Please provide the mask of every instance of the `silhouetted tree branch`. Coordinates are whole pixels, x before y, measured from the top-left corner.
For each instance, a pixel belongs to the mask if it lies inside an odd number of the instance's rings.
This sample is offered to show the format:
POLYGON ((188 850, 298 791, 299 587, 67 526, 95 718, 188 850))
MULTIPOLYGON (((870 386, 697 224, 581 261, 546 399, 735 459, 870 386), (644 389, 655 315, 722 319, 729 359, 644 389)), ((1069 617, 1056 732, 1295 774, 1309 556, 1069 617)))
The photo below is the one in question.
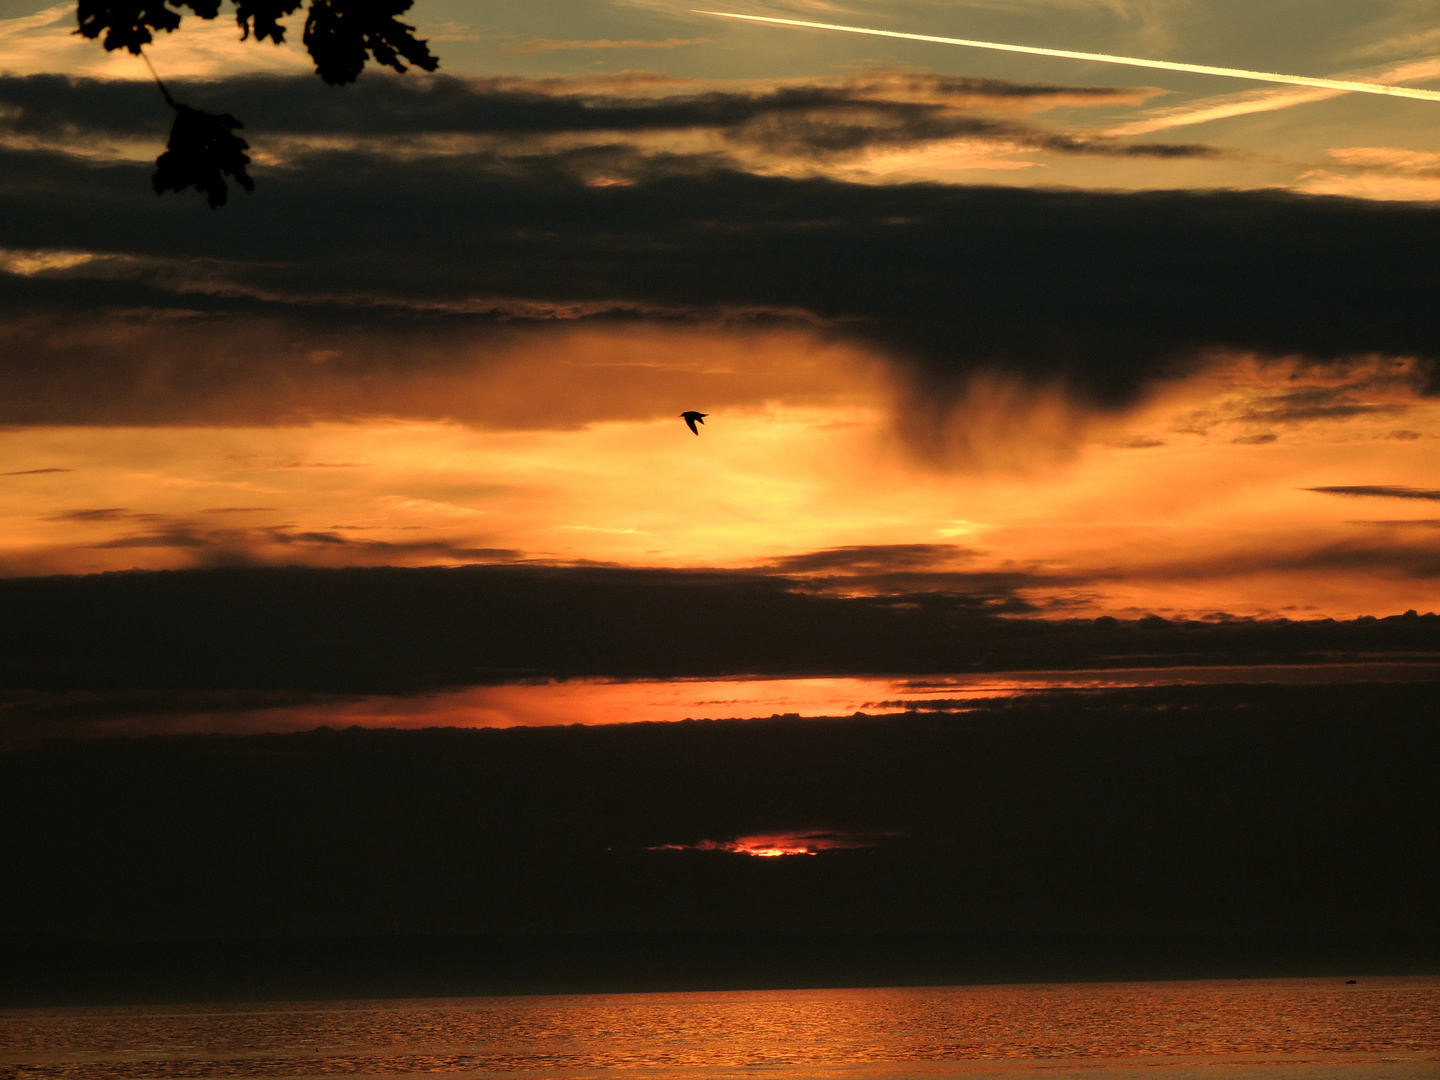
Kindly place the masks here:
MULTIPOLYGON (((369 59, 402 73, 408 70, 405 61, 428 72, 438 69, 438 60, 430 53, 425 40, 414 37, 414 28, 396 18, 411 7, 413 0, 311 0, 302 37, 322 80, 335 86, 354 82, 369 59)), ((205 193, 212 209, 225 204, 228 195, 227 174, 249 192, 255 185, 246 171, 248 144, 233 132, 244 125, 232 115, 207 113, 175 101, 156 74, 156 82, 175 115, 166 151, 159 156, 153 182, 157 194, 193 187, 205 193)), ((218 17, 220 0, 79 0, 77 7, 78 33, 92 39, 102 38, 106 50, 125 49, 145 59, 142 47, 154 40, 154 32, 172 32, 181 25, 181 6, 208 20, 218 17)), ((241 37, 283 43, 286 28, 279 21, 299 9, 303 0, 234 0, 241 37)))
POLYGON ((224 204, 229 196, 224 174, 230 175, 248 191, 254 190, 254 183, 245 170, 251 159, 244 153, 249 144, 231 132, 244 125, 231 115, 207 113, 176 102, 142 51, 141 55, 166 102, 176 114, 166 150, 157 160, 157 170, 152 181, 157 195, 169 190, 180 191, 192 186, 206 193, 212 210, 224 204))

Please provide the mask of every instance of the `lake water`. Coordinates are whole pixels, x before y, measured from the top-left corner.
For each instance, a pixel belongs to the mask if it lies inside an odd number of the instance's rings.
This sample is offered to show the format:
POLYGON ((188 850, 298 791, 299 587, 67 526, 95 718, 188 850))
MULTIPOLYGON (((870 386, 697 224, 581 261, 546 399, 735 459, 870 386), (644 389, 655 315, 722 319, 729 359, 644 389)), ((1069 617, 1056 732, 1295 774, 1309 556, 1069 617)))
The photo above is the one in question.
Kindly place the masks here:
POLYGON ((413 1075, 632 1078, 771 1078, 1030 1077, 1048 1080, 1251 1080, 1433 1080, 1440 1077, 1440 979, 1365 979, 1349 984, 1330 979, 648 994, 0 1011, 0 1077, 22 1079, 59 1077, 110 1080, 139 1078, 398 1076, 413 1075))

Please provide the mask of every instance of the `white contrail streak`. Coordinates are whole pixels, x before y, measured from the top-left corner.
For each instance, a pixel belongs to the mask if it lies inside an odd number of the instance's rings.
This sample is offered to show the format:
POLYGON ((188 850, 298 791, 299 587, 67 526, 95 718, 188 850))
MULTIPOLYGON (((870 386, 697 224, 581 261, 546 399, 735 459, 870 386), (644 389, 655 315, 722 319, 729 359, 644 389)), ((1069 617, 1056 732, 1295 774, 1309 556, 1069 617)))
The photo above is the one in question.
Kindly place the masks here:
POLYGON ((796 20, 695 9, 696 13, 769 24, 820 29, 927 42, 1157 69, 1202 74, 1336 90, 1369 93, 1424 100, 1440 100, 1440 91, 1359 81, 1340 80, 1130 57, 963 39, 796 20))

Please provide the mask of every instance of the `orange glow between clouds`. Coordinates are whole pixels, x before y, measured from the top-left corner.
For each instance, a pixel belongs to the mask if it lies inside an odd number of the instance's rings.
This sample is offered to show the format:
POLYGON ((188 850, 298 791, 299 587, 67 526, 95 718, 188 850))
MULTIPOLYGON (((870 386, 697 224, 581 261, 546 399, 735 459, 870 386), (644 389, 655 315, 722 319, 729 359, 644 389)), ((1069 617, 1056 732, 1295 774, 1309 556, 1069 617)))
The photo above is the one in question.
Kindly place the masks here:
POLYGON ((528 429, 478 416, 467 422, 437 414, 447 400, 480 401, 507 386, 525 360, 451 366, 444 378, 418 374, 398 400, 410 414, 270 426, 13 428, 0 433, 0 566, 10 575, 237 564, 424 565, 529 559, 657 566, 760 566, 772 559, 841 545, 956 544, 935 569, 1037 575, 1030 598, 1055 613, 1277 614, 1351 616, 1440 607, 1434 567, 1440 510, 1428 501, 1337 497, 1304 489, 1338 485, 1434 487, 1440 464, 1437 404, 1415 397, 1395 364, 1336 376, 1236 361, 1171 387, 1141 408, 1117 417, 1085 413, 1058 396, 981 380, 953 417, 933 430, 898 429, 893 418, 909 415, 901 389, 879 377, 880 363, 791 334, 763 340, 718 331, 694 335, 700 362, 662 370, 657 359, 687 339, 573 332, 551 338, 551 371, 571 374, 553 393, 590 409, 528 419, 528 429), (687 407, 711 413, 698 439, 674 415, 687 407), (789 355, 800 374, 767 393, 767 378, 789 355), (625 345, 636 347, 638 363, 621 371, 614 357, 625 345))
POLYGON ((1100 689, 1132 686, 1242 682, 1319 683, 1365 679, 1394 682, 1436 678, 1437 664, 1433 658, 1406 663, 1387 662, 1318 666, 1294 665, 1253 667, 1159 668, 1000 673, 912 679, 876 678, 830 678, 633 681, 576 680, 538 684, 474 687, 417 698, 382 697, 250 714, 249 725, 301 730, 317 726, 430 727, 513 727, 611 724, 797 715, 807 717, 882 715, 951 708, 968 700, 1009 697, 1030 691, 1063 688, 1100 689))
POLYGON ((1099 690, 1141 686, 1249 684, 1319 685, 1368 681, 1393 683, 1431 681, 1440 676, 1440 660, 1420 657, 1402 661, 1015 672, 914 678, 770 678, 641 680, 621 682, 587 679, 543 683, 479 686, 416 696, 324 696, 306 703, 238 708, 223 695, 209 706, 199 701, 182 711, 145 712, 144 707, 98 720, 90 712, 91 695, 50 696, 48 730, 94 737, 188 733, 233 734, 276 733, 350 727, 407 729, 546 727, 764 718, 774 716, 827 717, 966 710, 969 702, 1058 689, 1099 690), (73 724, 57 716, 68 705, 77 709, 80 720, 73 724))

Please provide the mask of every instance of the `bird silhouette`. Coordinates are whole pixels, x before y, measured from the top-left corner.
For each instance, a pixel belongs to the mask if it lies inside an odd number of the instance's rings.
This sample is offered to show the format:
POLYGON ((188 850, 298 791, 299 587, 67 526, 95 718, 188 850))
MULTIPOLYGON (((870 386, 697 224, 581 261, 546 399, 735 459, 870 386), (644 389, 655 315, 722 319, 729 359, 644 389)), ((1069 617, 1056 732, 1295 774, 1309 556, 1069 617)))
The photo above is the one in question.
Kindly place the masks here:
POLYGON ((697 423, 703 424, 704 418, 707 414, 692 410, 684 412, 680 415, 694 434, 699 435, 697 423))

